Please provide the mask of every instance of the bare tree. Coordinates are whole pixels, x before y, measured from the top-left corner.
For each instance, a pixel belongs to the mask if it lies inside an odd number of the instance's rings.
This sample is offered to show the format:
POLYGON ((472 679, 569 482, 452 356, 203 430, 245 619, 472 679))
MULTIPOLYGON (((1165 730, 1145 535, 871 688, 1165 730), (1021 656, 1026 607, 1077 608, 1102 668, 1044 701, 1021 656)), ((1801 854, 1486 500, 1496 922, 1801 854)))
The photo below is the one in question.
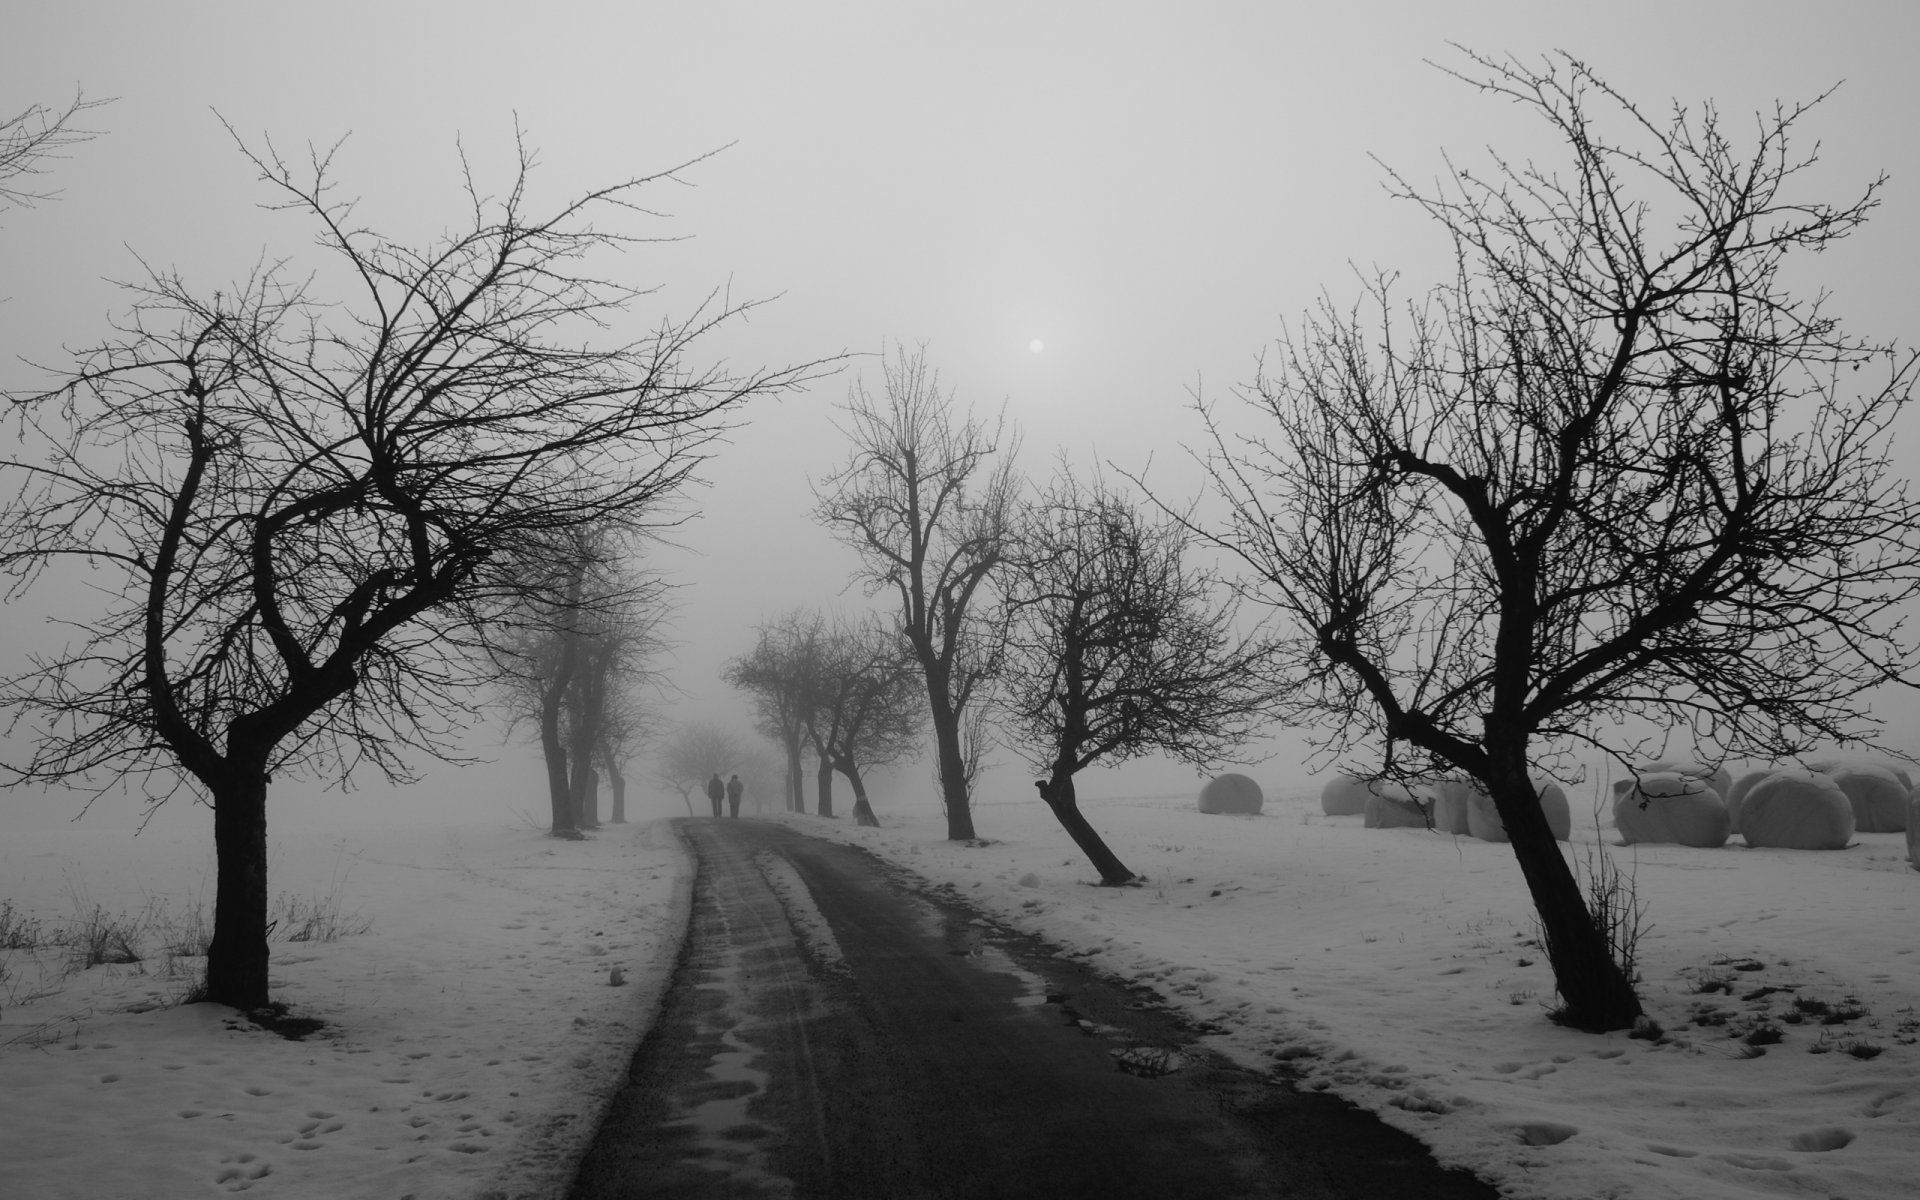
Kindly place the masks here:
POLYGON ((1155 751, 1201 766, 1216 762, 1255 733, 1255 719, 1272 700, 1263 643, 1235 636, 1231 598, 1209 574, 1185 562, 1195 535, 1177 520, 1148 521, 1134 501, 1098 480, 1083 484, 1065 467, 1020 521, 1018 568, 1007 573, 1006 602, 1010 615, 1002 705, 1033 766, 1049 775, 1035 784, 1065 830, 1089 857, 1107 887, 1135 878, 1078 809, 1073 776, 1096 763, 1114 764, 1155 751))
POLYGON ((1781 274, 1789 255, 1821 249, 1856 230, 1876 203, 1879 182, 1837 207, 1805 194, 1814 155, 1789 146, 1811 105, 1777 107, 1745 131, 1726 126, 1712 107, 1648 115, 1567 55, 1534 64, 1469 55, 1459 79, 1543 118, 1565 153, 1560 168, 1496 158, 1488 175, 1454 167, 1430 193, 1393 178, 1394 189, 1439 223, 1456 251, 1454 278, 1402 310, 1378 280, 1365 308, 1323 307, 1283 342, 1278 361, 1248 397, 1268 433, 1235 437, 1214 420, 1213 482, 1233 513, 1216 537, 1257 573, 1256 595, 1293 620, 1289 657, 1300 714, 1326 721, 1336 750, 1366 738, 1474 777, 1492 794, 1539 912, 1567 1024, 1592 1031, 1627 1027, 1642 1013, 1636 993, 1550 833, 1528 773, 1538 752, 1583 742, 1629 758, 1633 729, 1682 727, 1728 754, 1775 758, 1872 728, 1855 697, 1864 686, 1911 676, 1915 650, 1901 635, 1899 612, 1920 590, 1914 507, 1890 464, 1887 431, 1914 386, 1914 359, 1846 336, 1820 301, 1789 294, 1781 274))
POLYGON ((25 181, 44 172, 46 162, 63 157, 64 150, 98 136, 97 132, 82 129, 77 125, 83 113, 111 102, 107 100, 88 100, 79 92, 63 109, 36 103, 10 117, 0 118, 0 211, 15 207, 30 207, 38 201, 50 198, 51 192, 32 190, 25 181))
POLYGON ((884 364, 883 394, 876 397, 856 382, 846 408, 853 451, 850 461, 820 486, 817 517, 862 557, 863 575, 873 590, 890 592, 898 606, 901 628, 920 665, 936 744, 936 760, 950 838, 962 841, 974 837, 969 788, 979 749, 967 736, 999 663, 998 628, 986 617, 988 581, 1003 562, 1019 484, 1012 465, 1017 446, 1003 422, 990 425, 955 414, 952 393, 943 393, 922 352, 896 351, 884 364))
POLYGON ((459 691, 479 676, 476 631, 528 586, 514 566, 578 527, 636 528, 685 478, 736 404, 803 379, 805 368, 737 376, 685 365, 699 337, 742 312, 721 301, 630 341, 617 334, 640 290, 594 273, 599 256, 642 239, 617 232, 654 176, 599 189, 540 214, 527 199, 531 155, 523 147, 510 189, 493 200, 468 176, 469 212, 457 230, 421 247, 401 245, 361 225, 331 190, 331 153, 299 166, 242 146, 277 201, 315 226, 325 272, 275 262, 228 289, 198 289, 173 272, 153 272, 118 330, 52 392, 13 399, 21 448, 1 464, 0 565, 13 576, 12 595, 51 573, 87 572, 109 599, 105 612, 75 619, 77 643, 44 656, 0 687, 0 702, 38 724, 35 754, 13 773, 34 781, 96 776, 145 780, 156 802, 184 785, 214 807, 218 878, 206 997, 249 1010, 268 1003, 266 800, 270 780, 304 772, 339 778, 366 764, 403 780, 413 753, 449 754, 459 691), (322 278, 344 290, 322 297, 322 278))
POLYGON ((788 811, 805 812, 802 763, 820 682, 819 661, 823 623, 819 615, 797 610, 761 627, 754 651, 726 665, 724 679, 752 696, 760 714, 760 731, 783 748, 786 758, 786 804, 788 811))
POLYGON ((855 794, 854 816, 860 825, 878 825, 866 789, 862 769, 896 762, 913 754, 923 730, 924 692, 910 649, 893 627, 870 616, 855 622, 840 617, 830 622, 823 638, 809 729, 821 767, 819 814, 832 816, 830 771, 845 775, 855 794))

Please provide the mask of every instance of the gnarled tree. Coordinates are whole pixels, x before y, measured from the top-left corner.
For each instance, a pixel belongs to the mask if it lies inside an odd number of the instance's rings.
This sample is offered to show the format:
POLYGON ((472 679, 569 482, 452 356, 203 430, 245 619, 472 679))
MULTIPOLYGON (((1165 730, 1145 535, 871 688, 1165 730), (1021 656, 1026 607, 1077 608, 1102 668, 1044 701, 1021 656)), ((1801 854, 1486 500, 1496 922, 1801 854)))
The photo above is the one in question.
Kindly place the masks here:
POLYGON ((839 617, 828 623, 821 645, 816 698, 809 727, 821 766, 819 814, 831 815, 829 772, 836 771, 847 778, 855 794, 854 816, 860 825, 878 825, 866 789, 863 769, 889 764, 913 755, 923 728, 924 695, 911 652, 895 629, 871 616, 853 622, 839 617))
POLYGON ((1013 470, 1014 439, 1002 423, 990 425, 956 414, 951 392, 943 393, 922 352, 897 351, 885 361, 882 395, 876 396, 856 382, 846 409, 853 454, 848 464, 821 484, 817 516, 843 542, 859 553, 870 589, 892 595, 903 634, 916 655, 927 694, 929 719, 935 736, 937 769, 951 839, 964 840, 974 836, 969 792, 979 747, 977 714, 998 667, 1000 630, 987 615, 989 580, 1004 562, 1019 484, 1013 470))
POLYGON ((1216 762, 1255 733, 1254 723, 1271 696, 1263 644, 1234 634, 1232 597, 1209 574, 1185 561, 1195 534, 1176 520, 1148 521, 1133 500, 1097 480, 1084 484, 1065 468, 1025 512, 1019 526, 1015 568, 1006 573, 1007 655, 1002 706, 1032 765, 1049 776, 1035 784, 1061 824, 1094 865, 1106 886, 1125 884, 1135 877, 1089 823, 1078 807, 1073 776, 1096 763, 1115 764, 1155 751, 1201 766, 1216 762))
POLYGON ((518 565, 574 528, 635 528, 686 476, 736 404, 803 378, 804 369, 736 376, 687 364, 700 337, 742 310, 713 304, 633 338, 621 334, 641 289, 602 275, 601 255, 643 239, 618 231, 653 178, 628 180, 538 212, 527 195, 531 155, 523 149, 508 190, 491 200, 470 180, 465 222, 425 245, 404 245, 364 227, 332 190, 329 155, 292 167, 269 150, 248 155, 280 207, 304 217, 318 236, 318 274, 287 258, 227 288, 193 286, 175 272, 151 274, 115 334, 49 392, 12 398, 20 445, 0 467, 0 561, 17 591, 50 574, 83 573, 108 600, 103 612, 73 618, 77 641, 0 686, 0 702, 36 722, 36 750, 15 776, 48 781, 95 775, 146 780, 156 801, 183 785, 213 806, 218 879, 207 998, 248 1009, 268 1003, 266 806, 269 782, 305 772, 338 779, 364 763, 403 779, 413 752, 446 753, 462 690, 482 673, 477 630, 527 589, 518 565))
POLYGON ((1470 56, 1459 78, 1542 119, 1561 147, 1558 165, 1495 159, 1486 175, 1455 167, 1431 192, 1393 182, 1453 243, 1454 277, 1402 309, 1381 280, 1364 307, 1323 307, 1283 342, 1275 366, 1248 395, 1263 432, 1234 433, 1214 419, 1213 481, 1233 512, 1215 537, 1255 570, 1254 594, 1293 620, 1288 662, 1300 713, 1327 721, 1336 748, 1362 738, 1474 777, 1492 794, 1541 918, 1566 1024, 1592 1031, 1624 1028, 1642 1012, 1637 995, 1550 833, 1528 774, 1538 751, 1582 742, 1630 758, 1632 731, 1680 726, 1726 754, 1776 758, 1872 729, 1856 698, 1862 687, 1909 676, 1915 664, 1899 615, 1920 589, 1915 507, 1889 462, 1888 429, 1913 388, 1914 359, 1846 335, 1816 295, 1792 295, 1783 268, 1857 230, 1875 204, 1878 182, 1836 206, 1811 195, 1813 152, 1797 148, 1808 105, 1776 108, 1742 129, 1724 125, 1713 107, 1648 115, 1568 56, 1538 65, 1470 56))

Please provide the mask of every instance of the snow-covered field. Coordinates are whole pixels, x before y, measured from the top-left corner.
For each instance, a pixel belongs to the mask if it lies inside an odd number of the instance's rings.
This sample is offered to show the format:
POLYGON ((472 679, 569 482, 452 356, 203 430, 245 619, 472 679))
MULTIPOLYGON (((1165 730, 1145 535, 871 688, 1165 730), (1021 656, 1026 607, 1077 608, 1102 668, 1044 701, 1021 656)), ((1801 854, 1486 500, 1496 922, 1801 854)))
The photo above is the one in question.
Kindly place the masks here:
MULTIPOLYGON (((1201 816, 1186 799, 1089 802, 1089 816, 1146 886, 1105 890, 1038 800, 979 805, 980 846, 947 844, 938 812, 881 811, 886 828, 780 817, 868 848, 1114 974, 1140 979, 1225 1033, 1208 1040, 1251 1065, 1286 1061, 1312 1085, 1350 1097, 1522 1198, 1910 1197, 1920 1173, 1920 965, 1912 932, 1920 889, 1899 835, 1862 835, 1844 852, 1612 848, 1636 877, 1650 927, 1641 944, 1645 999, 1668 1036, 1661 1042, 1566 1032, 1544 1018, 1553 993, 1509 847, 1321 816, 1315 786, 1271 788, 1261 817, 1201 816), (1764 1028, 1781 1034, 1754 1052, 1742 1038, 1764 1028)), ((684 926, 689 863, 664 823, 608 829, 586 844, 554 843, 523 824, 504 821, 437 828, 285 833, 274 842, 273 889, 338 913, 349 932, 334 941, 275 942, 275 994, 330 1027, 309 1041, 287 1041, 208 1006, 173 1007, 190 963, 169 974, 163 943, 182 913, 211 900, 211 854, 203 838, 81 826, 0 837, 0 900, 51 925, 92 909, 150 915, 146 961, 62 975, 57 950, 0 952, 0 1197, 188 1197, 242 1190, 287 1199, 555 1196, 654 1009, 684 926)), ((1604 835, 1588 816, 1569 850, 1580 861, 1604 835)))
MULTIPOLYGON (((1902 834, 1859 835, 1846 851, 1697 850, 1671 846, 1608 847, 1618 864, 1634 873, 1650 927, 1640 942, 1643 999, 1667 1036, 1662 1042, 1568 1032, 1545 1019, 1553 989, 1510 847, 1412 830, 1364 830, 1360 817, 1322 816, 1316 786, 1270 788, 1260 817, 1199 815, 1189 799, 1088 802, 1090 820, 1146 886, 1106 890, 1040 802, 980 805, 975 823, 986 846, 946 843, 940 815, 881 810, 882 829, 831 823, 837 837, 866 847, 1111 973, 1149 983, 1171 1002, 1228 1032, 1208 1041, 1253 1066, 1286 1060, 1313 1086, 1343 1095, 1426 1141, 1445 1164, 1469 1167, 1516 1197, 1704 1200, 1772 1196, 1910 1199, 1920 1187, 1920 950, 1920 875, 1909 869, 1902 834), (1749 1048, 1743 1037, 1761 1028, 1779 1031, 1780 1041, 1749 1048)), ((1575 861, 1611 836, 1576 804, 1575 861)), ((818 830, 818 818, 783 817, 818 830)))
POLYGON ((0 1196, 12 1200, 166 1200, 240 1192, 292 1200, 549 1197, 560 1193, 655 1009, 684 928, 690 863, 665 823, 607 827, 587 843, 559 843, 508 820, 447 827, 285 832, 271 840, 269 887, 284 895, 278 933, 295 932, 310 912, 335 913, 346 932, 336 940, 274 941, 273 995, 329 1028, 296 1042, 252 1026, 224 1007, 173 1005, 200 960, 168 962, 167 943, 192 936, 186 914, 212 911, 211 839, 186 832, 80 826, 0 835, 0 904, 11 901, 14 923, 38 919, 44 934, 96 910, 140 918, 142 962, 65 973, 66 947, 0 953, 0 1196))

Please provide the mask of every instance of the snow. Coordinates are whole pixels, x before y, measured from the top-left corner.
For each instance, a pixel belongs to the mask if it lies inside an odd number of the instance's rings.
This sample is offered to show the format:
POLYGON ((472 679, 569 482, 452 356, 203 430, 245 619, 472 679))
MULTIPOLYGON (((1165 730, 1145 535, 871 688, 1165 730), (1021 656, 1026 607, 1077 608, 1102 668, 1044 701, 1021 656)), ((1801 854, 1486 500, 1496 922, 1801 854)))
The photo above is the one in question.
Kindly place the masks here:
MULTIPOLYGON (((1219 1033, 1205 1042, 1260 1070, 1282 1064, 1422 1138, 1444 1163, 1472 1168, 1516 1198, 1908 1197, 1920 1165, 1920 968, 1911 931, 1920 876, 1908 868, 1901 834, 1864 834, 1837 852, 1617 845, 1578 804, 1570 856, 1584 866, 1600 841, 1636 881, 1649 926, 1640 943, 1643 994, 1666 1040, 1572 1033, 1545 1019, 1553 993, 1510 847, 1320 814, 1316 781, 1273 787, 1266 780, 1262 816, 1200 815, 1189 798, 1086 801, 1089 818, 1145 885, 1106 890, 1039 800, 979 804, 980 845, 948 844, 937 808, 881 805, 878 830, 809 816, 777 818, 863 847, 1112 973, 1142 981, 1219 1033), (1783 1036, 1753 1057, 1739 1036, 1765 1024, 1783 1036), (1853 1018, 1822 1026, 1819 1006, 1853 1018), (1789 1024, 1796 1000, 1815 1015, 1789 1024)), ((663 822, 608 828, 586 843, 560 843, 503 820, 428 828, 286 832, 273 842, 272 888, 337 909, 348 932, 336 940, 274 943, 275 995, 329 1027, 308 1041, 286 1041, 212 1005, 174 1006, 195 960, 168 974, 161 932, 212 894, 211 851, 203 838, 86 827, 8 834, 0 842, 0 900, 54 923, 96 907, 151 917, 147 961, 64 976, 52 951, 0 955, 0 1197, 181 1196, 244 1190, 279 1198, 556 1196, 656 1007, 684 930, 691 876, 686 854, 663 822)), ((761 863, 824 956, 796 873, 761 863)))
POLYGON ((1151 984, 1167 1001, 1225 1033, 1202 1040, 1256 1069, 1286 1063, 1311 1087, 1338 1093, 1425 1141, 1444 1164, 1468 1167, 1515 1197, 1703 1200, 1774 1195, 1909 1198, 1920 1170, 1920 961, 1912 931, 1920 877, 1908 868, 1902 835, 1858 835, 1848 850, 1829 852, 1617 845, 1613 831, 1578 813, 1568 854, 1583 870, 1600 843, 1635 880, 1647 927, 1639 943, 1642 996, 1666 1040, 1574 1033, 1546 1020, 1554 994, 1511 847, 1413 829, 1363 829, 1361 816, 1323 816, 1318 783, 1267 788, 1261 816, 1201 815, 1190 798, 1084 802, 1090 821, 1145 885, 1106 890, 1041 803, 979 804, 975 825, 986 845, 949 844, 940 814, 880 812, 882 829, 783 817, 866 848, 1105 971, 1151 984), (1860 1016, 1834 1025, 1782 1021, 1796 1000, 1860 1016), (1753 1058, 1740 1036, 1765 1023, 1784 1035, 1753 1058), (1846 1052, 1855 1043, 1881 1052, 1864 1060, 1846 1052))
POLYGON ((163 945, 197 906, 211 913, 212 851, 205 837, 80 826, 0 837, 0 899, 49 928, 92 910, 146 916, 142 963, 97 966, 63 978, 62 949, 0 952, 0 1197, 175 1197, 245 1191, 289 1199, 555 1196, 563 1188, 658 1004, 684 929, 691 865, 665 823, 607 827, 587 842, 557 842, 522 824, 501 823, 293 833, 271 839, 269 885, 276 893, 337 909, 348 932, 334 941, 274 941, 271 990, 276 998, 329 1027, 299 1042, 257 1028, 224 1006, 174 1004, 203 958, 169 962, 163 945))

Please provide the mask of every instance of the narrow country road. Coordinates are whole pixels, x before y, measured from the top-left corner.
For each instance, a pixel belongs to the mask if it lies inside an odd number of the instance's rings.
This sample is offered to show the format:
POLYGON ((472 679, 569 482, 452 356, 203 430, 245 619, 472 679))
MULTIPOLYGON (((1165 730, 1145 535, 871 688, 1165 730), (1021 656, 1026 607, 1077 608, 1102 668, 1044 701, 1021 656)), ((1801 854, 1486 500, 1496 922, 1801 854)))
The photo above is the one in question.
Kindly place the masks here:
POLYGON ((691 931, 656 1025, 642 1045, 576 1180, 574 1198, 779 1197, 1101 1200, 1257 1197, 1493 1198, 1496 1192, 1466 1174, 1440 1171, 1417 1141, 1340 1102, 1236 1067, 1196 1046, 1196 1034, 1140 992, 1049 954, 1041 943, 990 924, 955 900, 914 890, 901 875, 864 852, 769 821, 690 819, 675 822, 698 856, 691 931))

